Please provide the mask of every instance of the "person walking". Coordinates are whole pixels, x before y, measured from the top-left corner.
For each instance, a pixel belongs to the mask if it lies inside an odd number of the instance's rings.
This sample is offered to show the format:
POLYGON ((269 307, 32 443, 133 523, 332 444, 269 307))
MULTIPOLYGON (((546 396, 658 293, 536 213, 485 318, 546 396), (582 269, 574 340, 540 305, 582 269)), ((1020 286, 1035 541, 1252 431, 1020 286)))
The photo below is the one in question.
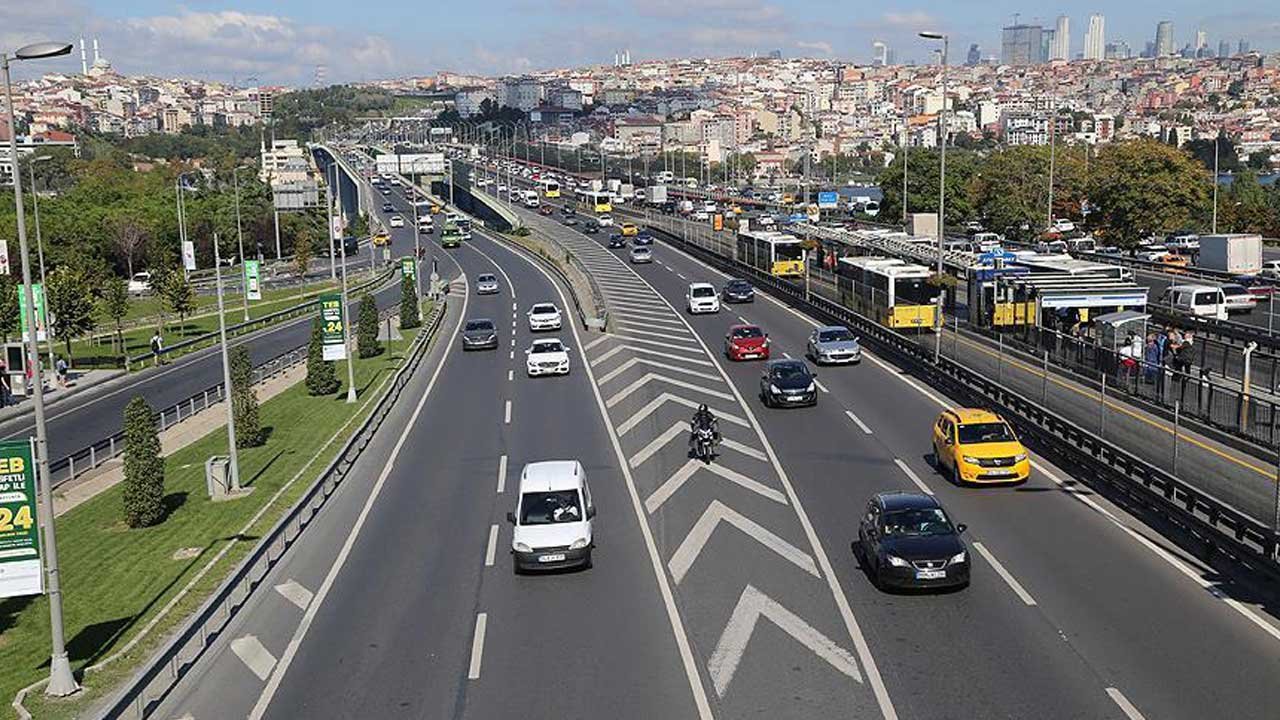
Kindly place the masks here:
POLYGON ((56 360, 55 365, 57 383, 60 388, 66 388, 68 385, 68 380, 69 366, 66 359, 59 355, 56 360))
POLYGON ((7 366, 0 362, 0 408, 8 407, 12 402, 12 392, 9 384, 7 366))
POLYGON ((150 340, 150 347, 158 365, 163 362, 162 356, 163 348, 163 341, 158 328, 154 333, 150 340))

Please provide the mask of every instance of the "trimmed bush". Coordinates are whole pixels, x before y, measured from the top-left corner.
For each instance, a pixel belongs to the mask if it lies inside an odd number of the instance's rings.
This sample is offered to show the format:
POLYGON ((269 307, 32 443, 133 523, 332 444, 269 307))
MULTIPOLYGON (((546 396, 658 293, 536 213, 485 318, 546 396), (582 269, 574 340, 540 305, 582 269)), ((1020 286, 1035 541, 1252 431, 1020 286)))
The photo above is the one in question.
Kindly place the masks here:
POLYGON ((339 384, 335 374, 333 363, 323 360, 322 328, 322 318, 316 317, 313 321, 311 337, 308 348, 306 386, 309 394, 313 396, 331 395, 337 391, 339 384))
POLYGON ((376 356, 382 353, 384 348, 378 339, 378 328, 379 322, 377 306, 371 295, 366 292, 361 295, 358 310, 357 342, 358 358, 367 358, 376 356))
POLYGON ((422 324, 419 309, 419 304, 414 280, 407 276, 402 278, 401 285, 402 294, 400 304, 400 326, 401 330, 416 328, 422 324))
POLYGON ((127 404, 124 415, 124 476, 123 499, 125 523, 131 528, 140 528, 154 525, 162 519, 164 512, 163 503, 165 466, 151 407, 143 397, 135 397, 127 404))
POLYGON ((252 374, 252 366, 248 349, 243 344, 230 350, 231 397, 236 438, 236 447, 241 448, 260 446, 264 440, 260 421, 259 404, 253 389, 252 374))

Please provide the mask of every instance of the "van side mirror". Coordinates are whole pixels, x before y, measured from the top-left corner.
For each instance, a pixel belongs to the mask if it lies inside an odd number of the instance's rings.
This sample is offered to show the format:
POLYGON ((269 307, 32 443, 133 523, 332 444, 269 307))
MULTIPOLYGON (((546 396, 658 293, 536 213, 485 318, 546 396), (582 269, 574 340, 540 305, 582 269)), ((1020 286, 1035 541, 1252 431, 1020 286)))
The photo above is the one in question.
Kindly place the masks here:
POLYGON ((506 513, 506 518, 509 523, 515 524, 516 520, 514 513, 510 511, 506 513))
POLYGON ((596 509, 593 505, 587 507, 586 514, 586 518, 591 519, 595 517, 596 513, 596 509))

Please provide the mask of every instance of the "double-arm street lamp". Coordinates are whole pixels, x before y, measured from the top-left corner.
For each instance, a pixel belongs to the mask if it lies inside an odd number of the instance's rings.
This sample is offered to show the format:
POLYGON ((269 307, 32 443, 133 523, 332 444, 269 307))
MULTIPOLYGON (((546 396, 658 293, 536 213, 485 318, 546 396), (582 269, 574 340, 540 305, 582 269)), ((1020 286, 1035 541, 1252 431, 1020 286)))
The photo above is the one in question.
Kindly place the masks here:
MULTIPOLYGON (((919 37, 930 40, 941 40, 943 45, 941 57, 941 83, 942 101, 939 116, 940 167, 939 196, 937 218, 937 251, 936 274, 940 284, 944 273, 943 260, 945 231, 944 227, 946 151, 948 133, 947 120, 947 64, 949 45, 949 38, 947 34, 931 31, 919 32, 919 37)), ((934 323, 936 336, 934 360, 938 362, 940 357, 943 293, 940 291, 937 297, 934 323)))
POLYGON ((51 623, 51 647, 50 673, 46 694, 53 696, 67 696, 80 690, 72 672, 65 644, 63 616, 52 494, 49 472, 47 434, 43 390, 43 371, 40 365, 35 305, 22 195, 21 174, 18 170, 17 132, 10 73, 10 60, 35 60, 70 54, 73 46, 69 43, 44 42, 23 46, 11 54, 0 52, 0 71, 3 75, 9 133, 9 148, 13 180, 27 325, 27 360, 32 366, 31 371, 36 432, 37 481, 43 513, 45 571, 51 623))

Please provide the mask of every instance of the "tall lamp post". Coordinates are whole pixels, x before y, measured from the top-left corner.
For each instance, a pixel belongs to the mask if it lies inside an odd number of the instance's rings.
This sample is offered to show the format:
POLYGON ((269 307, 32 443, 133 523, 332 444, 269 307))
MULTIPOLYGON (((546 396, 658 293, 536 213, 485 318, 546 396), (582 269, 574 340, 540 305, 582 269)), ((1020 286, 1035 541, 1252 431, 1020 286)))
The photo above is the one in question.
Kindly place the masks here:
MULTIPOLYGON (((29 164, 30 183, 33 203, 33 211, 37 244, 40 276, 42 288, 48 289, 43 251, 41 227, 38 200, 38 191, 35 180, 35 165, 40 162, 48 161, 53 158, 49 155, 42 155, 33 158, 29 164)), ((53 352, 52 338, 46 333, 46 350, 50 367, 56 367, 53 352)))
POLYGON ((1220 132, 1214 137, 1214 154, 1213 185, 1212 189, 1213 197, 1212 215, 1211 234, 1217 234, 1218 208, 1219 165, 1219 148, 1220 132))
MULTIPOLYGON (((944 33, 926 31, 918 33, 921 38, 932 40, 941 40, 943 44, 941 59, 941 76, 942 104, 939 115, 940 167, 939 200, 937 218, 937 252, 936 273, 940 282, 943 275, 945 189, 946 149, 948 133, 947 120, 947 79, 946 75, 949 44, 949 36, 944 33)), ((936 364, 940 359, 943 293, 939 292, 937 297, 934 326, 936 337, 934 359, 936 364)))
MULTIPOLYGON (((245 260, 240 205, 240 197, 238 185, 238 172, 243 168, 236 166, 233 170, 234 203, 235 209, 239 260, 242 270, 242 280, 243 318, 244 322, 249 322, 248 281, 245 268, 245 260)), ((220 266, 217 270, 220 278, 220 266)))
POLYGON ((35 306, 21 186, 21 173, 17 171, 16 125, 10 73, 10 60, 32 60, 67 55, 73 49, 70 43, 45 42, 23 46, 11 54, 0 52, 0 69, 3 75, 9 133, 9 150, 14 169, 13 180, 20 252, 28 331, 26 340, 28 361, 32 363, 33 399, 36 435, 38 485, 43 515, 45 569, 50 612, 51 634, 51 653, 49 681, 45 691, 50 696, 60 697, 76 693, 80 688, 72 672, 65 644, 63 615, 52 494, 49 472, 47 433, 43 389, 43 372, 40 365, 35 306))

